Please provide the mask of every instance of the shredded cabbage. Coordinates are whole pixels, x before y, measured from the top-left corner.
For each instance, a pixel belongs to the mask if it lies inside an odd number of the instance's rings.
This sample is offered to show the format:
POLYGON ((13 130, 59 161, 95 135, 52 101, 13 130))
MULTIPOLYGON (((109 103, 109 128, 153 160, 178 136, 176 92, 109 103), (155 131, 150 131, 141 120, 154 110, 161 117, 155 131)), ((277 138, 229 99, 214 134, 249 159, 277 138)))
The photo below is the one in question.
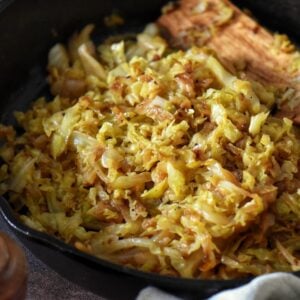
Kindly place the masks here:
POLYGON ((89 25, 71 38, 67 47, 60 44, 54 46, 49 53, 49 84, 55 99, 47 102, 42 98, 37 100, 27 112, 16 112, 16 118, 24 132, 18 136, 11 127, 0 125, 0 136, 7 139, 0 152, 3 162, 0 171, 0 192, 5 194, 19 213, 22 221, 32 228, 49 233, 88 253, 128 266, 161 274, 195 278, 233 278, 270 272, 299 270, 300 179, 298 170, 300 150, 298 131, 289 120, 276 118, 270 113, 277 94, 270 91, 260 83, 245 81, 229 73, 208 50, 195 47, 185 51, 171 50, 152 23, 134 40, 107 41, 96 48, 90 37, 93 27, 89 25))

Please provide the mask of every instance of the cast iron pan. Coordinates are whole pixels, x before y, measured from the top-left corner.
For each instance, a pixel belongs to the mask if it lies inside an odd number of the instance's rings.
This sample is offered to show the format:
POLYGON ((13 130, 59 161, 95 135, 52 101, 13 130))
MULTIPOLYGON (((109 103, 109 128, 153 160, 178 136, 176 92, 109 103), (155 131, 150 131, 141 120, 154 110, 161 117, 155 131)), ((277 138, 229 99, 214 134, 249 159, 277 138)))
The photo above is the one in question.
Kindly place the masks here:
MULTIPOLYGON (((95 35, 99 41, 109 35, 122 32, 139 32, 147 22, 155 20, 159 15, 161 6, 169 1, 159 0, 115 0, 111 1, 99 0, 66 0, 62 1, 58 0, 47 1, 43 0, 0 0, 0 112, 1 116, 0 122, 8 124, 15 124, 11 113, 15 110, 25 110, 34 99, 41 95, 49 94, 47 89, 45 69, 48 49, 56 42, 65 40, 75 29, 79 29, 89 23, 95 23, 98 28, 95 35), (127 20, 125 27, 117 30, 109 30, 103 26, 102 19, 113 11, 118 12, 127 20)), ((142 272, 108 262, 83 253, 55 238, 31 229, 21 223, 6 200, 3 197, 0 201, 0 210, 4 218, 22 242, 40 259, 63 276, 89 290, 111 300, 128 299, 133 299, 142 288, 148 285, 155 285, 177 294, 186 299, 198 299, 207 297, 221 290, 238 286, 251 280, 251 278, 239 280, 203 280, 181 279, 142 272)), ((300 38, 299 34, 300 22, 300 2, 296 0, 270 0, 266 1, 254 0, 235 1, 239 5, 249 7, 253 12, 263 23, 273 29, 288 33, 296 40, 300 38)))

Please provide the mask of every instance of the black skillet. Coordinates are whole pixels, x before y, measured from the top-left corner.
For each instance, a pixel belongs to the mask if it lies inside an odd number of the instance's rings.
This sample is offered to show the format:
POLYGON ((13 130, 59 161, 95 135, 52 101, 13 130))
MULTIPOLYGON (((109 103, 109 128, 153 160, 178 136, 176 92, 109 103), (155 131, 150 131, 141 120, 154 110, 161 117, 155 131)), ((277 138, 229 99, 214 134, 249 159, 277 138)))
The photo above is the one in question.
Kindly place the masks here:
MULTIPOLYGON (((87 0, 83 1, 77 0, 0 0, 0 108, 1 116, 0 121, 9 124, 14 124, 12 114, 13 110, 24 110, 32 100, 36 99, 39 95, 47 93, 46 76, 45 71, 47 52, 56 41, 64 41, 75 29, 79 29, 88 23, 96 23, 98 28, 95 35, 100 39, 117 32, 103 27, 102 19, 114 11, 121 13, 127 21, 126 26, 120 30, 124 32, 139 32, 147 22, 156 19, 159 15, 161 6, 169 1, 159 0, 87 0)), ((252 278, 240 280, 202 280, 180 279, 146 273, 130 269, 101 260, 78 251, 65 243, 47 235, 33 230, 20 223, 17 217, 5 199, 0 199, 0 210, 4 218, 22 242, 40 259, 63 276, 87 289, 109 299, 132 299, 136 296, 140 289, 148 285, 156 285, 183 297, 187 299, 198 299, 206 297, 224 289, 235 287, 247 282, 252 278)), ((260 21, 272 29, 287 33, 297 41, 300 37, 300 0, 282 0, 235 0, 239 6, 250 8, 260 21)))

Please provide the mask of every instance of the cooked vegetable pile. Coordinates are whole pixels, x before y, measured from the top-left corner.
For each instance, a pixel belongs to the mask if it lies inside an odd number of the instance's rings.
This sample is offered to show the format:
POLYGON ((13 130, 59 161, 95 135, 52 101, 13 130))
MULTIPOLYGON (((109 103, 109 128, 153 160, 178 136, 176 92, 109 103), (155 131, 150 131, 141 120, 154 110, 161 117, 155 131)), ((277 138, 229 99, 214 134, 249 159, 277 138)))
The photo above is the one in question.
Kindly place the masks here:
POLYGON ((11 126, 1 126, 0 133, 6 141, 0 152, 3 162, 0 170, 1 194, 6 195, 26 225, 55 236, 90 254, 127 266, 167 275, 196 278, 233 278, 275 271, 300 271, 299 251, 300 247, 300 197, 298 165, 300 152, 298 132, 290 120, 275 118, 271 113, 272 106, 279 96, 278 92, 257 82, 244 81, 228 73, 209 50, 195 47, 185 51, 170 49, 165 40, 159 36, 156 26, 150 25, 134 39, 116 40, 110 39, 96 48, 89 36, 94 26, 88 26, 72 37, 67 47, 59 44, 50 49, 48 66, 50 88, 55 97, 50 101, 39 98, 27 112, 16 112, 15 116, 24 133, 18 135, 11 126))

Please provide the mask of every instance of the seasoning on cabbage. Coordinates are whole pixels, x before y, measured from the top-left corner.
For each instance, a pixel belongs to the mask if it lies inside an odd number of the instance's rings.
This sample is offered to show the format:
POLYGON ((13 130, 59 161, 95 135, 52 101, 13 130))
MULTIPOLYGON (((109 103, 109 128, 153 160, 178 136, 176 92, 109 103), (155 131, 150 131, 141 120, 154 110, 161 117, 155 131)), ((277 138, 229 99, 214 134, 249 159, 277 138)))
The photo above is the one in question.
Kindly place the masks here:
POLYGON ((15 117, 25 132, 18 135, 12 127, 0 125, 0 135, 7 140, 0 152, 3 162, 0 171, 0 190, 20 214, 20 219, 28 226, 55 236, 90 254, 130 267, 166 275, 195 278, 233 278, 270 272, 299 270, 299 248, 300 190, 298 169, 300 149, 298 131, 289 119, 280 119, 272 116, 272 105, 278 94, 270 87, 238 78, 228 72, 208 50, 196 47, 183 51, 172 50, 159 34, 155 25, 151 24, 135 40, 107 41, 96 47, 90 37, 93 27, 89 25, 72 37, 68 45, 57 44, 50 50, 48 67, 50 88, 54 96, 50 102, 41 97, 25 112, 16 112, 15 117))

